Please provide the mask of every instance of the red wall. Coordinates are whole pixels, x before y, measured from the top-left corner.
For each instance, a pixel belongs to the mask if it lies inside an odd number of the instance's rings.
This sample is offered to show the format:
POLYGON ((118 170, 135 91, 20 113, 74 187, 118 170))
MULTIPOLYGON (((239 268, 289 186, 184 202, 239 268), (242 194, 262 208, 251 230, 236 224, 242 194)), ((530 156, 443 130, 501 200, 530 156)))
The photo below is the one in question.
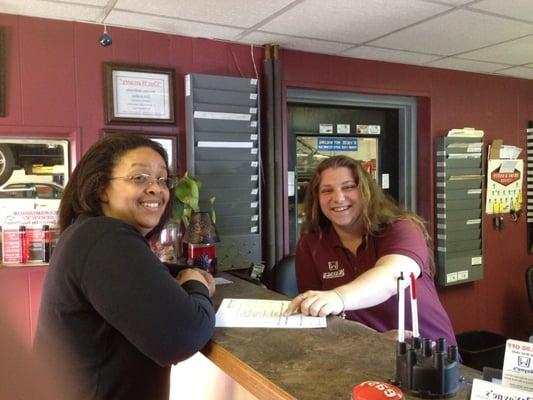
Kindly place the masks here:
MULTIPOLYGON (((255 75, 249 46, 234 45, 223 42, 109 27, 114 43, 103 49, 97 40, 103 30, 102 26, 0 14, 0 26, 7 27, 7 117, 0 119, 0 134, 48 135, 70 137, 78 156, 97 140, 105 126, 103 96, 102 63, 107 61, 168 66, 176 69, 177 126, 136 126, 128 128, 176 134, 178 140, 181 170, 185 163, 185 138, 183 76, 187 73, 205 73, 251 77, 255 75)), ((433 225, 433 138, 445 134, 449 129, 469 126, 485 130, 486 143, 500 137, 505 143, 525 147, 525 130, 528 119, 533 119, 533 81, 387 63, 328 56, 287 50, 281 52, 284 88, 297 87, 418 96, 418 201, 420 214, 433 225)), ((509 222, 502 232, 493 231, 490 218, 486 216, 484 229, 485 247, 485 276, 482 281, 439 290, 441 298, 450 315, 457 332, 476 329, 489 330, 523 338, 529 329, 533 330, 533 318, 527 303, 524 280, 525 269, 533 260, 527 253, 525 220, 521 219, 517 224, 509 222)), ((257 69, 261 75, 262 49, 254 49, 257 69)), ((0 283, 7 282, 5 274, 0 274, 0 283)), ((113 125, 113 129, 129 127, 113 125)))

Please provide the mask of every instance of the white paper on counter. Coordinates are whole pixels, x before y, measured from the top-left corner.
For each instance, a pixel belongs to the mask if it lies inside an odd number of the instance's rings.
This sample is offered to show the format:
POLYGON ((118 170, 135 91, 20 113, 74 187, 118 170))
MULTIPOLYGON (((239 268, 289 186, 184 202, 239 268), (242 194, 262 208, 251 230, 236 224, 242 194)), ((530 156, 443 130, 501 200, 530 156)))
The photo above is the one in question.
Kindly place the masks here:
POLYGON ((214 277, 215 285, 219 285, 230 284, 234 282, 225 278, 221 277, 214 277))
POLYGON ((326 317, 314 317, 297 314, 287 317, 283 317, 282 314, 291 301, 275 300, 243 299, 225 298, 222 302, 216 314, 216 327, 283 328, 322 328, 327 326, 326 317))
POLYGON ((500 399, 513 400, 517 400, 521 399, 526 400, 531 398, 531 392, 508 387, 501 384, 494 383, 474 378, 472 388, 470 399, 473 400, 496 400, 500 399))

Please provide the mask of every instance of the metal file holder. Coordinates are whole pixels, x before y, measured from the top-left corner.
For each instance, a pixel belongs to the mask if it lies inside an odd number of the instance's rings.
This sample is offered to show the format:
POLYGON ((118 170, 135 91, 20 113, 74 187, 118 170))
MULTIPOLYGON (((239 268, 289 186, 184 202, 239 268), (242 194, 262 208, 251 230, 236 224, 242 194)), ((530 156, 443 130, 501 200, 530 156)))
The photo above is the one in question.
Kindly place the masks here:
POLYGON ((241 269, 262 261, 261 248, 261 188, 259 92, 257 79, 201 74, 187 74, 185 78, 185 111, 187 146, 187 171, 201 181, 202 185, 200 202, 201 209, 210 210, 209 199, 215 196, 216 225, 220 240, 217 246, 218 270, 241 269))
POLYGON ((442 286, 449 286, 478 280, 483 278, 483 258, 482 249, 484 176, 483 171, 483 145, 482 138, 472 137, 438 137, 436 141, 436 186, 435 190, 436 218, 436 258, 438 283, 442 286))

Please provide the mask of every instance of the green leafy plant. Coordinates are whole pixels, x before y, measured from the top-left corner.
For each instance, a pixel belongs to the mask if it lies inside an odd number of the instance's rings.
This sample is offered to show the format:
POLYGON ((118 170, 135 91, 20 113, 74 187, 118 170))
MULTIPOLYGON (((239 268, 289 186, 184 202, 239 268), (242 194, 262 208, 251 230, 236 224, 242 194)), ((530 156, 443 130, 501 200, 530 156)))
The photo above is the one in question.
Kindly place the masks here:
MULTIPOLYGON (((187 227, 189 223, 192 212, 200 212, 200 194, 202 183, 196 178, 186 172, 183 176, 176 179, 174 191, 176 199, 176 206, 173 213, 173 216, 176 221, 181 222, 187 227)), ((214 209, 214 205, 215 197, 211 197, 209 201, 211 209, 211 217, 213 224, 216 224, 216 217, 214 209)))

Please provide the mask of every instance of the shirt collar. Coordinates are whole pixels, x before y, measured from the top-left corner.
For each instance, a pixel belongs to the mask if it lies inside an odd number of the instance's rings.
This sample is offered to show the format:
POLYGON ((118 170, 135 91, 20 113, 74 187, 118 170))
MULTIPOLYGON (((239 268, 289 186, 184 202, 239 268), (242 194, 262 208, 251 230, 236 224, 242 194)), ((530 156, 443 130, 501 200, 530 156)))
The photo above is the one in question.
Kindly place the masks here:
POLYGON ((344 247, 338 235, 335 230, 331 224, 329 224, 324 230, 324 236, 327 242, 331 243, 333 247, 344 247))
MULTIPOLYGON (((344 248, 344 246, 341 241, 337 233, 331 224, 330 224, 325 228, 324 229, 324 237, 327 242, 331 243, 333 247, 339 247, 344 248)), ((367 234, 363 236, 363 240, 360 248, 365 249, 367 248, 369 240, 369 235, 367 234)))

